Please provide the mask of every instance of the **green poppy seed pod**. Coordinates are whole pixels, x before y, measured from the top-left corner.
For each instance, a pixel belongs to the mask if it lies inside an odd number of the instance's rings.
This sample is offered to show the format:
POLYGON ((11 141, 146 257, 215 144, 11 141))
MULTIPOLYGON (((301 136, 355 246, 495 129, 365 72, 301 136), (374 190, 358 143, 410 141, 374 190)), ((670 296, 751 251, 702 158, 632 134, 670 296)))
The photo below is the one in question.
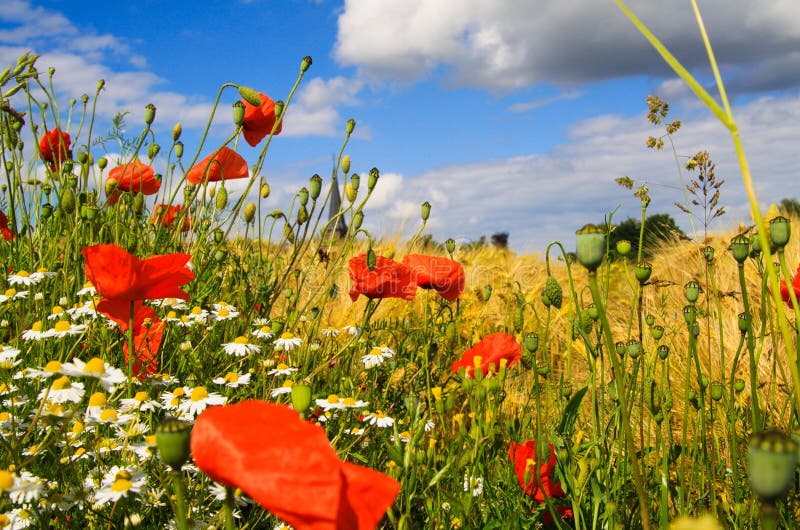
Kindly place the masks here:
POLYGON ((312 57, 310 56, 306 56, 302 59, 301 64, 300 71, 304 73, 308 70, 308 69, 312 64, 312 57))
POLYGON ((116 190, 118 186, 118 182, 117 180, 112 178, 113 179, 108 179, 105 183, 105 192, 107 197, 113 194, 116 190))
POLYGON ((488 285, 487 285, 482 288, 481 293, 481 298, 484 303, 489 301, 491 297, 493 291, 492 286, 488 285))
POLYGON ((172 130, 172 136, 173 142, 177 142, 179 139, 182 133, 182 127, 180 122, 179 122, 174 125, 174 126, 172 130))
POLYGON ((366 254, 366 263, 369 271, 374 271, 376 267, 376 255, 373 249, 369 248, 366 254))
POLYGON ((104 157, 100 157, 97 162, 99 169, 103 170, 107 167, 108 163, 108 160, 104 157))
POLYGON ((355 230, 358 230, 361 226, 363 222, 364 216, 364 215, 363 211, 359 210, 353 214, 352 221, 352 225, 355 230))
POLYGON ((620 356, 624 356, 627 351, 627 347, 624 341, 619 341, 615 343, 615 349, 616 353, 620 356))
POLYGON ((224 237, 224 232, 220 229, 215 229, 213 232, 213 238, 215 243, 219 244, 223 241, 224 237))
POLYGON ((244 213, 244 219, 247 224, 253 223, 255 217, 256 209, 256 205, 251 201, 245 206, 244 213))
POLYGON ((688 302, 693 304, 697 301, 702 290, 700 286, 697 282, 692 280, 686 283, 684 289, 686 298, 688 302))
POLYGON ((298 192, 298 196, 300 204, 304 206, 307 204, 309 196, 309 192, 307 188, 304 187, 298 192))
POLYGON ((619 255, 624 257, 628 255, 632 248, 632 243, 628 240, 625 239, 617 241, 616 246, 616 250, 619 255))
POLYGON ((232 105, 233 113, 233 121, 236 126, 241 126, 244 120, 245 109, 244 105, 241 101, 237 101, 232 105))
POLYGON ((699 386, 701 390, 705 390, 709 385, 710 381, 707 375, 701 375, 698 381, 699 386))
POLYGON ((548 363, 543 361, 536 364, 536 372, 539 376, 546 377, 550 372, 550 367, 548 363))
POLYGON ((640 262, 635 269, 635 276, 637 280, 641 284, 646 283, 649 279, 651 275, 652 271, 652 264, 645 262, 640 262))
POLYGON ((563 300, 563 292, 561 287, 557 280, 552 276, 548 276, 542 295, 542 301, 547 308, 551 305, 559 309, 561 308, 563 300))
POLYGON ((238 88, 238 92, 241 98, 245 101, 251 105, 255 107, 259 107, 263 104, 260 96, 254 89, 245 86, 239 85, 238 88))
POLYGON ((751 242, 751 248, 752 252, 756 254, 756 255, 762 251, 761 241, 759 236, 758 235, 757 231, 754 231, 753 236, 751 242))
POLYGON ((738 315, 738 328, 742 334, 746 333, 750 325, 750 314, 743 312, 738 315))
POLYGON ((160 150, 160 146, 158 144, 152 143, 148 148, 147 154, 149 159, 152 160, 157 156, 160 150))
POLYGON ((223 262, 228 254, 224 251, 225 250, 219 249, 215 252, 214 256, 214 260, 217 262, 223 262))
POLYGON ((344 194, 348 201, 352 203, 356 200, 357 194, 357 190, 353 187, 351 183, 347 182, 344 187, 344 194))
POLYGON ((49 203, 42 204, 41 215, 42 219, 47 219, 51 217, 53 213, 53 205, 49 203))
POLYGON ((743 264, 746 260, 749 254, 750 246, 750 240, 745 234, 740 234, 735 236, 731 242, 731 248, 734 258, 739 264, 743 264))
POLYGON ((653 326, 655 322, 655 318, 652 314, 649 314, 645 316, 645 321, 648 326, 651 327, 653 326))
POLYGON ((270 187, 267 183, 263 183, 260 189, 260 198, 265 199, 269 197, 271 190, 270 191, 270 187))
POLYGON ((448 238, 445 243, 445 247, 449 255, 452 257, 453 254, 455 250, 455 240, 452 238, 448 238))
POLYGON ((338 295, 338 287, 335 283, 331 285, 331 286, 328 293, 329 297, 330 298, 335 300, 338 295))
POLYGON ((586 313, 592 321, 597 321, 599 318, 599 311, 597 307, 593 304, 591 304, 587 306, 587 308, 586 313))
POLYGON ((85 151, 81 151, 77 154, 76 159, 79 163, 79 164, 83 165, 87 164, 88 161, 89 163, 89 154, 85 151))
POLYGON ((184 145, 181 141, 177 141, 174 146, 174 150, 176 157, 180 159, 182 157, 184 149, 184 145))
POLYGON ((100 209, 94 206, 86 205, 81 205, 81 217, 86 220, 91 221, 96 220, 99 214, 100 209))
POLYGON ((534 332, 531 332, 526 334, 523 340, 523 346, 525 350, 529 353, 534 353, 538 350, 539 342, 539 338, 538 334, 534 332))
POLYGON ((790 221, 786 218, 782 216, 778 216, 770 221, 769 227, 770 235, 770 239, 773 247, 777 250, 783 249, 790 239, 791 225, 790 221))
POLYGON ((133 198, 132 207, 132 211, 137 214, 141 214, 144 210, 145 204, 145 198, 142 192, 137 192, 133 198))
POLYGON ((572 395, 573 389, 572 385, 568 383, 566 383, 562 385, 561 390, 561 394, 565 399, 569 399, 572 395))
POLYGON ((789 492, 793 483, 798 460, 797 443, 779 430, 769 430, 764 432, 754 433, 751 437, 748 451, 749 475, 751 490, 763 501, 773 503, 782 498, 789 492))
POLYGON ((745 386, 745 381, 742 379, 736 379, 734 382, 734 389, 737 393, 743 391, 746 385, 745 386))
POLYGON ((606 237, 605 230, 598 226, 592 224, 588 224, 576 232, 576 251, 578 262, 591 272, 595 271, 602 263, 606 247, 606 237))
POLYGON ((683 309, 683 315, 686 323, 691 325, 695 322, 697 314, 697 308, 693 305, 686 305, 683 309))
POLYGON ((156 424, 155 429, 156 444, 161 461, 178 472, 189 459, 192 424, 173 417, 169 417, 156 424))
POLYGON ((657 325, 650 327, 650 333, 654 340, 659 340, 663 337, 664 333, 664 329, 663 326, 657 325))
POLYGON ((668 346, 663 344, 659 346, 658 345, 657 352, 658 355, 661 360, 666 360, 668 356, 670 351, 668 346))
POLYGON ((294 384, 291 388, 291 397, 292 407, 301 414, 305 413, 311 405, 311 400, 312 394, 310 386, 302 384, 294 384))
POLYGON ((341 164, 341 168, 344 174, 345 174, 349 173, 351 164, 351 160, 349 155, 345 155, 342 157, 341 164))
POLYGON ((297 217, 297 222, 300 226, 301 225, 305 223, 309 220, 309 214, 306 208, 306 206, 302 205, 301 205, 298 210, 297 217))
POLYGON ((701 250, 702 253, 707 264, 709 264, 713 263, 715 253, 715 249, 713 247, 709 246, 704 246, 701 250))
POLYGON ((310 178, 309 187, 309 193, 312 201, 316 201, 320 195, 322 186, 322 179, 317 173, 310 178))
POLYGON ((722 399, 723 395, 724 387, 723 383, 719 382, 713 382, 711 385, 711 396, 714 401, 718 401, 722 399))
POLYGON ((431 205, 430 203, 426 201, 426 202, 422 203, 421 208, 421 217, 424 222, 427 221, 430 215, 431 205))
POLYGON ((145 122, 148 126, 152 124, 155 118, 156 108, 154 104, 151 103, 147 105, 146 104, 144 118, 145 122))
POLYGON ((380 178, 380 174, 377 168, 373 167, 369 172, 368 183, 368 191, 372 191, 377 183, 378 179, 380 178))
POLYGON ((220 211, 224 210, 227 205, 228 201, 228 194, 226 189, 224 186, 220 186, 218 190, 216 191, 215 204, 216 209, 220 211))
POLYGON ((62 174, 67 175, 71 176, 68 178, 75 178, 71 175, 70 175, 73 169, 73 162, 70 160, 68 160, 63 163, 61 170, 62 168, 62 174))
POLYGON ((348 136, 352 134, 356 125, 356 121, 352 118, 347 120, 346 125, 346 133, 348 136))
POLYGON ((638 357, 642 352, 642 347, 640 342, 636 340, 629 340, 626 345, 626 351, 627 355, 634 359, 638 357))

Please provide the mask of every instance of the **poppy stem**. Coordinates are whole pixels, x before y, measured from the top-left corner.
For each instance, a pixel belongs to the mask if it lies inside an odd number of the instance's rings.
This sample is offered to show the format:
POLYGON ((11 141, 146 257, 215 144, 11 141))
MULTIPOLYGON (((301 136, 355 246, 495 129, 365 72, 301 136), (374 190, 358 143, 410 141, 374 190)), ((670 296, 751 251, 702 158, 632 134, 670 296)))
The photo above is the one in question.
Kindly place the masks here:
POLYGON ((234 508, 234 489, 230 487, 226 487, 226 496, 224 501, 223 508, 225 519, 225 530, 235 530, 236 528, 233 514, 234 508))
POLYGON ((184 485, 182 479, 180 471, 173 470, 170 473, 175 496, 175 505, 176 523, 178 530, 187 530, 187 526, 186 513, 184 485))

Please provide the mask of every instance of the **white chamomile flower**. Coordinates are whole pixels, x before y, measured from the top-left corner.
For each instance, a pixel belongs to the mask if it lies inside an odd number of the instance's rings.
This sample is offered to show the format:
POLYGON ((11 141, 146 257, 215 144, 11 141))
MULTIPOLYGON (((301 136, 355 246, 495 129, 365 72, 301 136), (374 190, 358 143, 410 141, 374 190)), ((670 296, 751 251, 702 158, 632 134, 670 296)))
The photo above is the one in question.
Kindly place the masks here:
POLYGON ((180 322, 181 318, 178 316, 176 311, 174 310, 170 310, 163 319, 163 321, 168 322, 180 322))
POLYGON ((366 431, 364 428, 360 427, 356 427, 352 428, 343 430, 345 434, 349 434, 353 436, 362 436, 364 435, 366 431))
POLYGON ((288 352, 302 345, 303 340, 289 332, 284 332, 279 338, 274 341, 275 348, 282 348, 288 352))
POLYGON ((61 370, 66 374, 75 377, 91 377, 99 380, 104 389, 109 392, 113 392, 117 385, 126 381, 127 377, 121 369, 116 368, 97 357, 95 357, 86 362, 76 358, 70 363, 64 363, 61 370))
POLYGON ((178 410, 183 417, 193 419, 202 412, 209 406, 214 405, 222 405, 226 402, 227 398, 219 394, 212 392, 210 394, 204 386, 198 386, 193 388, 186 399, 178 406, 178 410))
POLYGON ((425 432, 429 432, 435 428, 435 422, 431 420, 427 420, 425 423, 424 428, 425 432))
POLYGON ((182 315, 177 321, 179 326, 184 327, 192 327, 196 325, 198 325, 198 321, 194 319, 193 319, 186 315, 182 315))
POLYGON ((284 363, 279 363, 275 368, 267 372, 267 375, 276 376, 288 376, 295 372, 299 370, 294 367, 290 367, 284 363))
POLYGON ((94 423, 110 425, 125 425, 131 422, 133 419, 132 415, 118 413, 116 409, 108 407, 106 407, 93 414, 87 414, 87 418, 94 423))
POLYGON ((180 311, 188 310, 188 306, 185 301, 180 299, 174 298, 162 298, 164 299, 151 300, 150 302, 154 307, 163 308, 168 307, 173 310, 180 311))
POLYGON ((381 365, 386 359, 390 358, 395 354, 392 350, 385 346, 373 347, 368 354, 361 357, 361 360, 366 369, 381 365))
POLYGON ((142 473, 134 473, 127 469, 113 466, 109 472, 104 476, 100 489, 95 492, 94 497, 95 502, 101 506, 110 503, 115 503, 121 499, 133 494, 138 494, 142 492, 146 483, 146 476, 142 473))
POLYGON ((67 320, 59 320, 54 326, 53 328, 46 331, 45 335, 49 337, 62 338, 69 336, 80 335, 86 331, 86 325, 80 324, 75 324, 67 320))
POLYGON ((367 414, 364 418, 363 421, 381 428, 387 428, 391 427, 394 423, 394 419, 386 415, 382 410, 367 414))
POLYGON ((40 268, 34 272, 30 274, 30 277, 35 278, 37 282, 39 282, 45 279, 56 277, 58 273, 51 271, 49 271, 45 268, 40 268))
POLYGON ((260 346, 250 343, 246 336, 240 336, 235 338, 233 342, 221 344, 227 354, 239 357, 247 355, 251 353, 258 353, 260 350, 260 346))
POLYGON ((50 377, 63 374, 62 368, 63 366, 61 362, 57 360, 51 360, 41 370, 37 369, 28 369, 26 373, 26 377, 34 379, 46 379, 50 377))
POLYGON ((271 339, 274 335, 272 331, 270 326, 265 325, 252 331, 251 335, 261 339, 271 339))
POLYGON ((13 288, 8 288, 0 297, 0 303, 4 303, 10 301, 22 299, 27 297, 30 291, 18 291, 13 288))
POLYGON ((249 384, 252 375, 248 373, 242 374, 235 372, 229 372, 223 377, 218 377, 212 380, 213 383, 231 388, 235 388, 249 384))
MULTIPOLYGON (((398 434, 398 437, 401 443, 407 443, 411 440, 412 436, 410 431, 403 431, 398 434)), ((393 443, 395 440, 395 438, 393 434, 390 438, 390 439, 393 443)))
POLYGON ((251 323, 251 325, 252 325, 256 327, 268 326, 271 322, 269 318, 259 317, 256 318, 255 317, 251 323))
POLYGON ((60 305, 56 305, 51 309, 51 314, 47 316, 47 320, 61 320, 65 318, 66 314, 64 308, 60 305))
POLYGON ((83 383, 70 381, 69 377, 64 375, 55 380, 50 387, 42 390, 38 396, 39 401, 45 399, 53 403, 60 404, 68 402, 77 403, 81 401, 85 393, 84 387, 83 383))
POLYGON ((340 335, 341 331, 335 328, 322 328, 321 331, 324 337, 336 337, 340 335))
POLYGON ((3 345, 0 348, 0 369, 10 369, 15 367, 21 363, 21 359, 16 359, 20 352, 20 350, 7 345, 3 345))
POLYGON ((23 332, 21 337, 25 341, 38 341, 42 340, 47 337, 42 321, 40 320, 34 322, 31 326, 31 328, 23 332))
POLYGON ((346 332, 348 335, 353 336, 358 335, 358 333, 362 330, 357 326, 353 326, 347 325, 342 328, 342 331, 346 332))
POLYGON ((132 412, 136 411, 145 412, 151 412, 162 406, 157 401, 150 399, 149 395, 144 391, 138 391, 133 398, 124 398, 120 400, 120 410, 123 412, 132 412))
POLYGON ((288 379, 279 387, 273 388, 270 392, 270 396, 273 398, 283 395, 291 393, 291 390, 294 383, 292 380, 288 379))
POLYGON ((12 286, 21 285, 26 287, 36 285, 44 278, 40 276, 35 276, 24 270, 21 270, 17 272, 8 276, 7 279, 8 283, 12 286))
POLYGON ((174 390, 162 393, 160 398, 163 406, 166 410, 174 411, 177 410, 187 393, 187 389, 183 387, 176 387, 174 390))
POLYGON ((82 296, 86 295, 94 297, 97 293, 95 287, 90 283, 92 282, 87 281, 83 286, 76 294, 78 296, 82 296))
POLYGON ((198 306, 194 306, 190 311, 188 315, 189 319, 193 320, 198 323, 202 324, 206 324, 209 318, 209 312, 206 310, 198 306))
POLYGON ((481 477, 465 476, 464 481, 464 492, 471 492, 472 496, 476 497, 480 496, 483 492, 483 480, 481 477))

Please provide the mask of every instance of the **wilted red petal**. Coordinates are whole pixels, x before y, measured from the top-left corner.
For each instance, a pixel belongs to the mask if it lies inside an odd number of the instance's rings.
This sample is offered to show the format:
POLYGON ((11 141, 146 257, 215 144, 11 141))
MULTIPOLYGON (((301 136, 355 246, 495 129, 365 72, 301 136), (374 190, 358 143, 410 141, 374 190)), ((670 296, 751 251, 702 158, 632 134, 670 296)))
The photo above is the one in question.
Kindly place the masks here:
POLYGON ((467 374, 474 375, 474 359, 477 355, 481 357, 481 370, 484 375, 488 372, 490 365, 494 365, 495 372, 499 367, 500 359, 506 359, 508 368, 521 359, 521 347, 514 337, 505 333, 496 333, 483 337, 481 341, 463 353, 461 358, 453 364, 451 368, 453 372, 458 372, 461 367, 465 367, 467 374))
POLYGON ((349 295, 354 302, 360 294, 372 299, 393 297, 409 300, 414 298, 416 291, 416 285, 412 279, 410 269, 403 264, 382 256, 377 256, 375 269, 370 271, 366 262, 366 253, 353 258, 349 262, 350 277, 353 282, 349 295))
MULTIPOLYGON (((257 107, 243 100, 245 108, 244 120, 242 126, 243 135, 248 144, 254 147, 265 137, 271 132, 276 121, 275 106, 275 102, 263 93, 259 93, 262 103, 261 105, 257 107)), ((282 127, 282 121, 275 130, 275 135, 280 134, 282 127)))
POLYGON ((220 150, 216 151, 205 158, 187 172, 186 177, 187 181, 194 184, 198 184, 204 180, 211 182, 244 178, 249 177, 249 171, 245 159, 235 151, 227 147, 222 147, 220 150))
POLYGON ((448 301, 453 301, 459 298, 465 287, 465 273, 461 264, 451 259, 437 256, 414 254, 404 256, 402 263, 409 267, 413 280, 419 287, 436 290, 438 294, 448 301))

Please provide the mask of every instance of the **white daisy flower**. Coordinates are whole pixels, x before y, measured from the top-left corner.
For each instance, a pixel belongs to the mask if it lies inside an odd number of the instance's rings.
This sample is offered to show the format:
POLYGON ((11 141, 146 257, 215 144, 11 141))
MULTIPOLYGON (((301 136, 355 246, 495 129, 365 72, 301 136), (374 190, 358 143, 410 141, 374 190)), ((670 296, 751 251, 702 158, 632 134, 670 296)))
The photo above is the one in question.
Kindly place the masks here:
POLYGON ((353 428, 344 430, 344 433, 349 434, 355 436, 362 436, 364 435, 366 431, 364 428, 359 427, 355 427, 353 428))
POLYGON ((20 354, 20 350, 7 345, 3 345, 0 348, 0 368, 5 369, 10 369, 15 367, 20 364, 23 360, 15 358, 20 354))
POLYGON ((25 375, 29 378, 38 379, 45 379, 57 375, 63 375, 62 367, 63 367, 62 363, 57 360, 51 360, 41 370, 35 369, 28 369, 25 375))
POLYGON ((262 317, 258 317, 254 319, 253 320, 251 324, 252 326, 258 327, 267 326, 271 323, 270 319, 262 317))
POLYGON ((394 353, 392 350, 385 346, 373 347, 368 354, 361 357, 361 359, 366 369, 381 365, 387 359, 393 357, 394 353))
POLYGON ((45 279, 52 278, 57 276, 56 272, 49 271, 45 268, 40 268, 35 272, 30 274, 30 277, 36 279, 37 283, 45 279))
POLYGON ((55 380, 50 387, 42 390, 38 396, 39 401, 45 399, 53 403, 60 404, 69 402, 76 403, 80 402, 85 393, 84 386, 81 382, 71 382, 69 378, 64 375, 55 380))
POLYGON ((294 367, 290 367, 284 363, 279 363, 275 368, 267 372, 267 375, 276 376, 288 376, 295 372, 299 370, 294 367))
POLYGON ((424 426, 424 428, 425 432, 429 432, 435 428, 435 422, 431 420, 427 420, 424 426))
POLYGON ((13 286, 17 285, 21 285, 26 287, 38 284, 43 278, 43 277, 37 275, 37 276, 32 275, 25 270, 21 270, 17 272, 8 276, 7 279, 9 285, 13 286))
POLYGON ((160 397, 162 405, 166 410, 170 410, 172 411, 177 410, 183 399, 187 395, 188 389, 181 387, 176 387, 173 391, 165 392, 160 397))
POLYGON ((464 481, 464 492, 471 492, 472 496, 476 497, 480 496, 483 492, 483 480, 481 477, 465 476, 464 481))
POLYGON ((97 293, 96 288, 91 284, 88 280, 79 291, 75 294, 80 297, 86 295, 94 297, 97 293))
POLYGON ((288 352, 302 345, 303 340, 299 337, 295 337, 292 333, 285 332, 279 338, 275 340, 274 344, 275 348, 282 348, 288 352))
POLYGON ((342 331, 346 332, 348 335, 353 336, 358 334, 361 330, 358 326, 353 326, 347 325, 342 328, 342 331))
POLYGON ((96 308, 101 299, 99 298, 93 298, 82 303, 75 304, 74 306, 66 311, 69 316, 76 319, 83 317, 96 318, 98 315, 96 308))
POLYGON ((7 525, 3 530, 18 530, 31 527, 33 525, 39 524, 35 516, 29 509, 23 508, 16 508, 9 511, 4 514, 0 515, 0 520, 2 520, 5 516, 7 525))
POLYGON ((65 318, 66 313, 63 307, 59 305, 55 305, 51 310, 51 314, 47 316, 47 320, 61 320, 65 318))
POLYGON ((394 419, 388 416, 382 411, 378 411, 368 414, 364 417, 363 421, 381 428, 387 428, 391 427, 394 423, 394 419))
POLYGON ((190 311, 188 315, 189 319, 202 324, 206 324, 209 318, 209 312, 206 310, 198 306, 194 306, 190 311))
POLYGON ((291 389, 294 382, 288 379, 279 387, 273 388, 270 392, 270 396, 273 398, 279 397, 277 396, 291 393, 291 389))
POLYGON ((99 424, 114 425, 122 426, 128 424, 133 420, 133 416, 126 414, 119 414, 115 408, 105 407, 98 411, 88 412, 86 416, 89 421, 99 424))
POLYGON ((179 319, 178 321, 178 325, 182 327, 192 327, 199 324, 198 320, 193 319, 186 315, 182 315, 179 319))
POLYGON ((252 375, 248 373, 241 374, 236 372, 229 372, 223 377, 218 377, 212 380, 213 383, 231 388, 235 388, 249 384, 252 375))
POLYGON ((279 523, 272 529, 275 530, 293 530, 295 529, 291 526, 284 523, 279 523))
POLYGON ((59 320, 52 329, 47 330, 44 334, 48 337, 63 338, 68 336, 79 335, 86 331, 86 325, 80 324, 74 324, 66 320, 59 320))
POLYGON ((154 307, 163 308, 168 307, 173 310, 180 311, 184 311, 188 309, 188 306, 185 301, 180 299, 174 298, 165 298, 152 300, 150 302, 154 307))
POLYGON ((8 301, 17 300, 22 299, 27 297, 30 291, 18 291, 13 288, 8 288, 0 297, 0 303, 4 303, 8 301))
POLYGON ((81 360, 77 358, 73 359, 72 363, 63 363, 62 370, 65 374, 76 377, 92 377, 98 379, 105 390, 109 392, 113 392, 117 385, 126 381, 127 377, 121 369, 116 368, 96 356, 85 363, 81 360))
POLYGON ((261 339, 271 339, 274 335, 269 325, 265 325, 261 327, 252 331, 251 335, 261 339))
POLYGON ((168 322, 179 322, 182 320, 181 319, 177 314, 175 310, 170 310, 163 319, 163 321, 168 322))
POLYGON ((47 485, 47 481, 34 475, 28 471, 22 470, 14 479, 12 488, 8 492, 11 501, 17 504, 28 504, 40 498, 47 485))
POLYGON ((124 398, 120 400, 120 410, 123 412, 131 412, 135 411, 146 412, 151 412, 162 406, 157 401, 151 400, 146 391, 138 391, 133 398, 124 398))
MULTIPOLYGON (((227 498, 227 488, 220 484, 213 482, 210 487, 210 491, 216 500, 223 501, 227 498)), ((246 506, 249 504, 254 504, 252 500, 244 496, 242 490, 235 488, 233 492, 234 502, 239 506, 246 506)))
MULTIPOLYGON (((412 436, 410 431, 403 431, 398 434, 398 437, 401 443, 408 443, 411 439, 412 436)), ((390 438, 390 439, 393 443, 395 440, 395 438, 393 434, 390 438)))
POLYGON ((335 410, 342 410, 346 408, 342 400, 339 396, 335 394, 331 394, 325 399, 316 399, 315 402, 317 406, 322 407, 324 411, 335 410))
POLYGON ((369 403, 361 400, 357 400, 351 397, 346 397, 341 400, 341 402, 344 406, 344 408, 362 408, 368 405, 369 403))
POLYGON ((46 333, 43 329, 43 324, 41 320, 33 322, 31 328, 23 332, 21 336, 24 341, 38 341, 42 340, 47 337, 46 333))
POLYGON ((223 349, 227 354, 239 357, 247 355, 251 353, 258 353, 260 350, 260 346, 249 343, 248 338, 244 336, 236 337, 233 342, 222 344, 223 349))
POLYGON ((334 328, 323 328, 322 327, 321 332, 325 337, 337 337, 342 332, 338 329, 334 328))
POLYGON ((0 396, 13 393, 16 392, 17 388, 16 386, 10 384, 4 383, 0 383, 0 396))
POLYGON ((142 492, 146 483, 146 476, 142 473, 134 473, 127 469, 121 468, 117 466, 113 466, 109 472, 104 476, 101 488, 94 493, 94 501, 101 506, 110 503, 114 503, 127 496, 133 494, 138 494, 142 492))
POLYGON ((204 386, 197 386, 191 390, 188 397, 179 405, 178 410, 183 416, 188 418, 193 419, 202 412, 209 406, 214 405, 223 405, 227 400, 227 398, 217 393, 209 393, 204 386))

